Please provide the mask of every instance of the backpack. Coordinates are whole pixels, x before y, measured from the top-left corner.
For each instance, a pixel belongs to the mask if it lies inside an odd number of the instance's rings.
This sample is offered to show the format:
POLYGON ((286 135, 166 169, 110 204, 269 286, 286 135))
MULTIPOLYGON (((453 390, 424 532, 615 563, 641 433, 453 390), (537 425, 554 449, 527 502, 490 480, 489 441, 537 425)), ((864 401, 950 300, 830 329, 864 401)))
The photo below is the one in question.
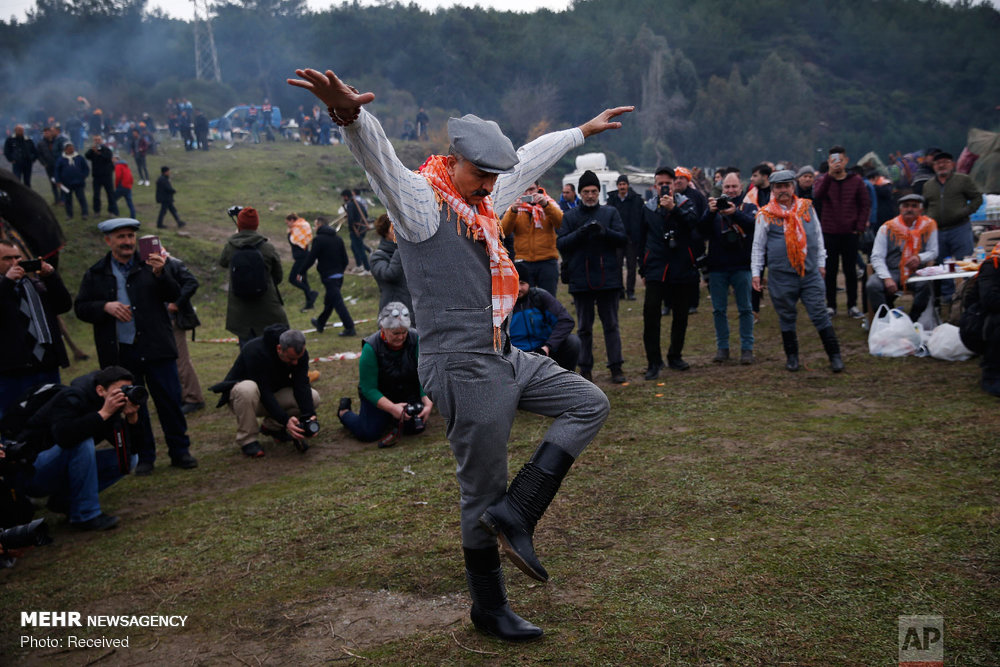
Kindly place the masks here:
POLYGON ((230 292, 239 298, 253 300, 259 299, 266 293, 271 279, 270 274, 262 253, 255 246, 239 248, 235 251, 230 261, 230 292))

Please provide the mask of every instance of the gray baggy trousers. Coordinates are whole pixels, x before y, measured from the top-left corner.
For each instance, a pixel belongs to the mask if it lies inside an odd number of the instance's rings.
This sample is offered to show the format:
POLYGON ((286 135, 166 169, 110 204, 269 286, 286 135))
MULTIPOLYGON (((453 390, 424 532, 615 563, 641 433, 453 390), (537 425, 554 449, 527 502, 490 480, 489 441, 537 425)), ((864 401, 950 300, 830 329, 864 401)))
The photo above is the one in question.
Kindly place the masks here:
POLYGON ((775 309, 779 317, 779 327, 781 331, 796 331, 797 302, 801 300, 811 321, 819 332, 832 325, 826 308, 825 283, 818 270, 807 271, 805 276, 799 277, 796 273, 774 270, 769 270, 768 289, 775 309))
POLYGON ((602 390, 578 375, 563 369, 550 358, 513 348, 504 354, 448 353, 419 355, 419 375, 424 389, 435 403, 446 423, 446 434, 457 463, 457 476, 461 493, 461 526, 463 547, 484 548, 496 545, 496 539, 478 524, 482 512, 503 497, 508 486, 507 445, 515 415, 518 409, 555 418, 543 439, 560 447, 576 458, 594 438, 609 413, 610 404, 602 390))

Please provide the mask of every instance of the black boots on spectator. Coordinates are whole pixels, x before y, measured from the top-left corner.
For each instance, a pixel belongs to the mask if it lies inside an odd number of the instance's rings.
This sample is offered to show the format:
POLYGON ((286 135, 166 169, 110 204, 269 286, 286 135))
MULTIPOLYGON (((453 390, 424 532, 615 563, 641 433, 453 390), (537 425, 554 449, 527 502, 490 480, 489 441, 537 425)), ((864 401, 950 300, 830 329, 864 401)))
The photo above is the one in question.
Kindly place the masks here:
POLYGON ((786 369, 793 372, 798 371, 799 367, 797 335, 795 331, 781 331, 783 345, 786 356, 786 369))
POLYGON ((574 462, 574 458, 562 448, 544 441, 510 484, 504 497, 486 510, 480 518, 480 524, 492 534, 497 535, 501 545, 514 564, 527 575, 539 581, 548 581, 548 574, 536 557, 533 545, 533 532, 537 522, 550 504, 560 486, 562 480, 574 462))
POLYGON ((508 602, 498 550, 494 547, 472 549, 463 547, 465 560, 467 581, 473 604, 471 611, 471 619, 475 627, 481 632, 508 641, 529 641, 542 637, 542 630, 519 616, 511 610, 508 602))
POLYGON ((832 372, 837 373, 842 372, 845 367, 841 356, 839 343, 834 329, 831 325, 819 332, 824 348, 829 358, 832 372))

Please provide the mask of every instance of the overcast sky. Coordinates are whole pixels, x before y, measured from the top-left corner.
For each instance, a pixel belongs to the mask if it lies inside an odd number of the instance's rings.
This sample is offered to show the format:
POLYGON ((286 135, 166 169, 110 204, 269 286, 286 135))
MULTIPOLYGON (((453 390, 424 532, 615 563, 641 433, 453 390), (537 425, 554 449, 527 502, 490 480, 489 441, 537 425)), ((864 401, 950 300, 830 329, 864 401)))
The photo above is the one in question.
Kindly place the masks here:
MULTIPOLYGON (((567 9, 572 0, 504 0, 500 2, 493 0, 412 0, 418 5, 427 9, 434 9, 444 6, 456 5, 492 7, 515 11, 532 11, 539 8, 546 8, 556 11, 567 9)), ((168 15, 184 19, 193 18, 193 3, 189 0, 148 0, 147 8, 162 8, 168 15)), ((0 0, 0 17, 6 20, 13 16, 20 20, 26 19, 26 11, 35 7, 35 0, 0 0)), ((318 10, 340 5, 342 0, 305 0, 311 9, 318 10)), ((377 4, 377 0, 361 0, 362 5, 377 4)), ((401 4, 409 4, 410 0, 406 0, 401 4)))

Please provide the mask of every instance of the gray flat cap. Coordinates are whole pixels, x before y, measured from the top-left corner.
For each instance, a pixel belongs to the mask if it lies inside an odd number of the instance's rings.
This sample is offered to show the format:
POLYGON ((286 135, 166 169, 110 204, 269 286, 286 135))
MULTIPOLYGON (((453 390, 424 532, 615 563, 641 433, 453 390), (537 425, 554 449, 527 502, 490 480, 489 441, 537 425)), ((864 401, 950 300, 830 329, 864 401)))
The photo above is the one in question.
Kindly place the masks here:
POLYGON ((114 218, 102 222, 97 225, 99 229, 103 234, 108 234, 120 228, 129 227, 136 229, 140 228, 140 223, 138 220, 130 218, 114 218))
POLYGON ((790 170, 781 170, 773 173, 769 178, 769 183, 773 185, 777 183, 790 183, 795 181, 795 174, 790 170))
POLYGON ((925 199, 920 195, 915 193, 912 193, 901 196, 897 201, 899 203, 910 201, 914 201, 923 204, 925 203, 925 199))
POLYGON ((815 174, 815 170, 811 165, 806 165, 802 167, 797 171, 796 178, 806 174, 815 174))
POLYGON ((484 120, 472 114, 467 114, 461 118, 450 118, 448 122, 449 139, 454 150, 477 166, 481 170, 492 173, 510 173, 519 160, 511 141, 502 132, 496 122, 484 120))

